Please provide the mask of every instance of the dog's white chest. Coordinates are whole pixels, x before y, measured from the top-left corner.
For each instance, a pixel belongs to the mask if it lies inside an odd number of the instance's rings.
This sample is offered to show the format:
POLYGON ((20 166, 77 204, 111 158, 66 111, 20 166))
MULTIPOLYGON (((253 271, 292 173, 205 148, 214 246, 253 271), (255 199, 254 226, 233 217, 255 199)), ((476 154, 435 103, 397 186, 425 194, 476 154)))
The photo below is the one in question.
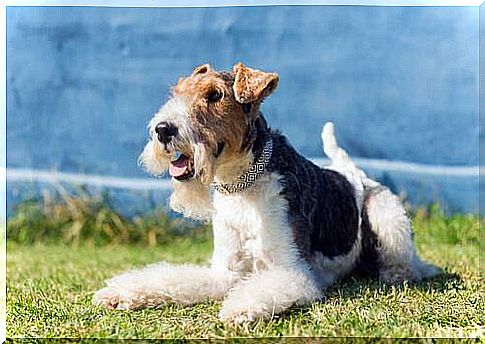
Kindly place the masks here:
POLYGON ((239 271, 257 271, 276 264, 290 264, 295 261, 297 256, 291 237, 291 232, 287 219, 287 203, 280 194, 281 187, 277 175, 271 175, 257 185, 257 189, 229 195, 215 195, 214 200, 215 215, 214 220, 214 229, 216 245, 223 247, 224 254, 228 256, 228 265, 239 271))
POLYGON ((214 203, 217 213, 217 223, 222 224, 226 235, 231 233, 232 242, 227 242, 227 247, 233 249, 233 252, 227 252, 234 255, 236 270, 244 270, 248 272, 259 266, 266 265, 267 258, 265 253, 262 234, 263 228, 263 222, 262 215, 258 208, 259 203, 253 198, 243 197, 240 195, 233 195, 229 196, 223 196, 223 200, 214 203))

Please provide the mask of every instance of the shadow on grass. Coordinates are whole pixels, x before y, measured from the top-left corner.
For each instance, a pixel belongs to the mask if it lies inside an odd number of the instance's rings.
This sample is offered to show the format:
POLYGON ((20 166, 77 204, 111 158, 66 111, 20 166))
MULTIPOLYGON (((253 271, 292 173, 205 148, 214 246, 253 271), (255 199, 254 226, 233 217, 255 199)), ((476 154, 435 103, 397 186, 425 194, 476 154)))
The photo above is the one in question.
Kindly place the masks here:
MULTIPOLYGON (((386 284, 381 282, 376 278, 352 277, 348 277, 330 287, 324 292, 325 297, 319 302, 323 304, 329 300, 340 299, 356 299, 365 297, 364 292, 376 292, 380 295, 384 295, 398 291, 402 291, 412 289, 422 292, 432 292, 430 291, 443 292, 453 289, 460 289, 465 288, 462 278, 456 273, 452 273, 444 271, 442 273, 432 278, 423 280, 419 282, 406 282, 403 284, 386 284)), ((282 317, 295 315, 309 312, 313 305, 305 305, 303 306, 292 306, 280 315, 282 317)))
POLYGON ((361 295, 362 291, 366 289, 369 289, 373 291, 378 291, 382 294, 386 294, 394 290, 415 289, 423 292, 432 291, 432 290, 440 292, 455 288, 461 285, 463 281, 461 277, 456 273, 452 273, 445 271, 434 277, 417 282, 405 282, 402 284, 389 284, 381 282, 376 278, 354 277, 350 276, 337 283, 328 289, 326 294, 341 297, 353 297, 361 295))

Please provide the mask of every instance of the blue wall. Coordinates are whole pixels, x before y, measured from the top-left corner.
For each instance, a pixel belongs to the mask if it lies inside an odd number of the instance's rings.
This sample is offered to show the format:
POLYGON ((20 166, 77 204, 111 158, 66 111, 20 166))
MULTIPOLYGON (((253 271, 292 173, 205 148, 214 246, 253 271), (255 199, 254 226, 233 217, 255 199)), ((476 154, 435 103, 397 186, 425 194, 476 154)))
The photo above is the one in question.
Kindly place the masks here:
MULTIPOLYGON (((235 62, 244 61, 247 65, 280 73, 280 89, 264 104, 263 111, 272 125, 283 130, 297 149, 307 156, 323 157, 320 138, 321 125, 329 119, 335 122, 339 141, 354 157, 399 160, 426 164, 478 166, 479 162, 478 30, 479 24, 479 8, 334 6, 280 6, 276 7, 190 8, 12 8, 7 8, 7 166, 132 177, 146 177, 135 162, 146 139, 146 123, 167 97, 168 87, 198 64, 209 62, 219 69, 230 69, 235 62)), ((391 174, 373 170, 372 175, 391 184, 396 191, 406 190, 410 200, 416 204, 439 200, 458 211, 478 211, 478 176, 449 176, 423 177, 411 171, 391 174)))

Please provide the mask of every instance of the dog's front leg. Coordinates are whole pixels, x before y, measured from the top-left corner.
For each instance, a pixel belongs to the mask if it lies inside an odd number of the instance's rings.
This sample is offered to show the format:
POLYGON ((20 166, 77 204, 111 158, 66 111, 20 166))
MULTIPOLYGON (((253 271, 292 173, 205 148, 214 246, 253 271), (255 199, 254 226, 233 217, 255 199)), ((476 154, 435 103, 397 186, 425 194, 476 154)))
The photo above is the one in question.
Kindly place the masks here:
POLYGON ((293 267, 273 267, 259 273, 255 273, 248 279, 242 282, 229 292, 227 299, 224 302, 220 314, 220 318, 224 321, 235 323, 242 323, 254 321, 261 319, 269 319, 274 315, 282 312, 289 307, 293 305, 300 305, 309 303, 318 299, 322 296, 321 292, 314 282, 310 272, 307 268, 293 267))
POLYGON ((182 265, 174 265, 166 263, 161 263, 148 266, 142 269, 129 271, 106 281, 107 286, 94 294, 93 303, 112 309, 135 309, 155 307, 168 303, 175 303, 183 305, 192 305, 210 299, 216 300, 224 297, 227 293, 240 278, 242 274, 235 272, 237 251, 239 243, 236 231, 227 230, 215 220, 214 233, 214 249, 211 268, 186 264, 182 265))
POLYGON ((210 299, 221 299, 232 285, 232 276, 224 272, 212 270, 206 267, 191 265, 173 265, 166 263, 158 264, 150 265, 142 269, 129 271, 106 281, 107 286, 95 293, 93 299, 93 303, 112 309, 135 309, 156 307, 168 303, 175 303, 183 305, 190 305, 210 299))

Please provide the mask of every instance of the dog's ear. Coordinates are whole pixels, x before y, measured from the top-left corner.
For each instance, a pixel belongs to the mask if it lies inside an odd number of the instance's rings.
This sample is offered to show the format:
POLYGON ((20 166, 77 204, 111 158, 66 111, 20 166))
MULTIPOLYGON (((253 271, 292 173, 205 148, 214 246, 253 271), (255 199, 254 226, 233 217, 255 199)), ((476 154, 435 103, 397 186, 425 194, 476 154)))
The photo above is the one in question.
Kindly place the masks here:
POLYGON ((204 74, 212 70, 211 66, 207 62, 207 64, 200 65, 196 67, 192 73, 192 75, 200 74, 204 74))
POLYGON ((275 90, 278 84, 279 78, 278 74, 265 72, 249 68, 241 63, 234 65, 233 70, 235 77, 233 88, 234 94, 237 101, 244 104, 257 101, 261 101, 275 90))

